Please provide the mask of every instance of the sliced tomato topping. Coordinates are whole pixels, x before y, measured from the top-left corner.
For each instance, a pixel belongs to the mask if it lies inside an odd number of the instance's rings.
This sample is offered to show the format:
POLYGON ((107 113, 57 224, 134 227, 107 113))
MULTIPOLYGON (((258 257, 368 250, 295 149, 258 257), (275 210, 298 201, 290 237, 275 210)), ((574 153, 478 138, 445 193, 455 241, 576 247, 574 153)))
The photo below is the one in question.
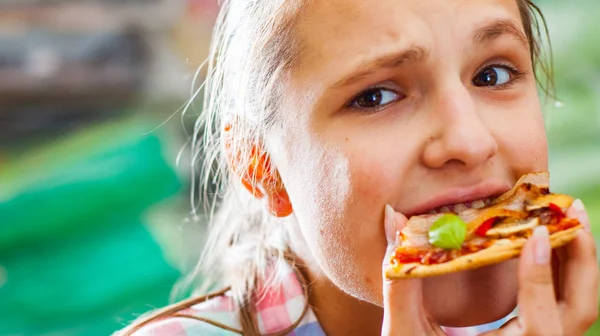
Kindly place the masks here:
POLYGON ((561 208, 557 205, 553 203, 549 203, 549 205, 548 207, 552 212, 561 217, 565 217, 565 214, 561 208))
POLYGON ((401 247, 396 250, 394 255, 392 259, 392 264, 398 263, 403 264, 419 262, 420 263, 422 258, 427 251, 420 249, 408 247, 401 247))
POLYGON ((481 224, 477 229, 475 232, 478 236, 485 237, 487 232, 488 231, 489 231, 494 224, 495 224, 498 219, 498 217, 495 217, 488 219, 481 224))

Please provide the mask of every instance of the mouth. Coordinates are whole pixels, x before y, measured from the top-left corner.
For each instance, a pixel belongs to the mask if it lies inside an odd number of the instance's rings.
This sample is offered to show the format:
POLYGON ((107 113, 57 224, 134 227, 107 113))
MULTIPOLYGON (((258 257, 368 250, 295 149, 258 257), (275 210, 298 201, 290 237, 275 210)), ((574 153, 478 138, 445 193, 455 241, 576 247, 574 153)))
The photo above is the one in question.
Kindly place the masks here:
POLYGON ((453 214, 459 214, 470 209, 480 209, 489 205, 499 196, 510 190, 511 186, 509 183, 485 182, 474 186, 466 188, 457 188, 448 190, 439 194, 407 211, 405 214, 408 217, 416 215, 448 213, 453 214))

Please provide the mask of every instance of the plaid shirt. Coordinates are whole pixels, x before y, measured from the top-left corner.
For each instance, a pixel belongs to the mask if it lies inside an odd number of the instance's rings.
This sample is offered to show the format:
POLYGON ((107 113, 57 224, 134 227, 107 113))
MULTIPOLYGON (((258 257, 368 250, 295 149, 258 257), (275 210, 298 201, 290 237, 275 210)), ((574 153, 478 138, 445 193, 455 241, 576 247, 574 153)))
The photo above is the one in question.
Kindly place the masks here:
MULTIPOLYGON (((182 310, 174 316, 154 321, 135 332, 133 336, 221 336, 238 335, 238 333, 224 329, 202 321, 203 320, 210 320, 237 330, 241 330, 238 313, 233 298, 226 294, 182 310)), ((279 288, 275 288, 267 292, 263 299, 258 303, 256 308, 259 327, 262 334, 278 332, 287 328, 300 317, 305 306, 306 300, 302 287, 295 273, 288 267, 284 272, 284 279, 279 288)), ((314 313, 310 307, 299 324, 289 335, 296 336, 326 336, 316 318, 314 313)), ((464 328, 444 328, 448 336, 468 336, 475 335, 497 328, 507 320, 510 316, 499 321, 487 325, 464 328)))

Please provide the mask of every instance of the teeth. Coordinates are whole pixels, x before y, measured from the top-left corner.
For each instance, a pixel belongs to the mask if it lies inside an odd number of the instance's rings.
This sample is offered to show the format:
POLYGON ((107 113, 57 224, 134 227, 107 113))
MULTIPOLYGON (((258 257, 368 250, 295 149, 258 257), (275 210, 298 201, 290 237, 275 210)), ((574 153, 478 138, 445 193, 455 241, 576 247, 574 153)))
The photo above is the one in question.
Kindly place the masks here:
POLYGON ((487 199, 479 200, 471 202, 455 204, 455 205, 444 206, 439 208, 428 211, 427 214, 432 215, 442 213, 453 213, 458 214, 463 212, 469 209, 480 209, 491 204, 493 199, 488 198, 487 199))
POLYGON ((453 206, 453 209, 455 213, 460 213, 468 209, 468 206, 464 204, 460 203, 453 206))
POLYGON ((449 208, 450 207, 444 206, 440 208, 440 213, 449 213, 451 212, 449 208))
POLYGON ((487 205, 485 200, 478 200, 473 202, 472 201, 471 207, 475 209, 479 209, 482 208, 487 205))

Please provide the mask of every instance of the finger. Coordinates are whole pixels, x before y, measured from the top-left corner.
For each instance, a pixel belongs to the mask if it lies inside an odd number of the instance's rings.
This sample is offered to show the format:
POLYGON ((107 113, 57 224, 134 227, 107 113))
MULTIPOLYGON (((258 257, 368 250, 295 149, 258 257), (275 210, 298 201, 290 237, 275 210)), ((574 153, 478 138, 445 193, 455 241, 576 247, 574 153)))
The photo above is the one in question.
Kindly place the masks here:
POLYGON ((397 246, 400 242, 398 233, 405 225, 407 221, 406 217, 394 211, 391 206, 386 205, 385 210, 385 218, 384 222, 387 244, 387 249, 383 264, 383 274, 384 306, 385 310, 389 312, 394 311, 394 316, 408 306, 413 307, 417 307, 422 306, 422 286, 420 281, 406 280, 390 280, 385 277, 385 270, 388 266, 392 256, 397 246), (407 304, 407 300, 413 304, 407 304))
POLYGON ((582 335, 596 320, 598 316, 598 306, 597 302, 599 281, 595 242, 592 236, 585 232, 580 232, 574 241, 566 246, 567 260, 564 265, 564 304, 563 325, 565 329, 565 333, 569 335, 582 335))
POLYGON ((408 221, 406 217, 402 214, 395 211, 390 205, 385 205, 384 228, 387 241, 388 247, 393 247, 399 243, 399 233, 404 227, 408 221))
POLYGON ((589 217, 587 212, 583 203, 580 199, 576 199, 567 211, 566 216, 570 218, 577 218, 584 227, 586 231, 591 232, 591 225, 589 217))
POLYGON ((400 232, 404 227, 408 221, 406 217, 400 213, 395 212, 393 208, 389 205, 386 204, 384 214, 384 232, 386 237, 387 245, 385 256, 383 262, 383 271, 388 266, 392 256, 395 251, 396 247, 400 246, 400 232))
POLYGON ((551 335, 561 330, 559 315, 553 285, 552 273, 550 265, 550 248, 548 231, 545 226, 539 226, 534 229, 534 233, 523 248, 519 264, 519 288, 518 299, 520 319, 519 322, 525 334, 551 335))
MULTIPOLYGON (((560 301, 564 299, 564 275, 565 273, 564 268, 567 257, 565 247, 559 247, 561 248, 554 249, 552 253, 552 267, 554 283, 555 293, 557 301, 560 301)), ((573 203, 566 213, 567 217, 577 218, 587 231, 590 231, 590 220, 580 199, 573 201, 573 203)))
POLYGON ((422 290, 422 283, 421 279, 415 279, 389 280, 385 279, 383 287, 384 305, 383 334, 388 335, 398 334, 401 329, 403 334, 408 334, 413 335, 422 334, 426 334, 429 325, 423 305, 422 290))
POLYGON ((391 206, 386 205, 385 214, 385 229, 388 246, 383 264, 383 292, 384 318, 382 328, 382 335, 407 334, 421 334, 426 333, 428 322, 426 318, 423 306, 422 287, 422 283, 420 279, 412 279, 390 280, 385 277, 385 268, 389 265, 389 261, 399 242, 399 237, 398 232, 403 228, 407 221, 406 217, 401 214, 395 212, 391 206))
MULTIPOLYGON (((569 335, 582 335, 596 320, 598 316, 598 307, 597 303, 599 280, 599 276, 598 263, 596 251, 596 245, 593 236, 587 231, 579 233, 577 237, 570 243, 564 247, 566 258, 562 266, 564 272, 564 304, 563 325, 565 329, 565 333, 569 335)), ((589 219, 581 201, 576 201, 567 213, 568 216, 575 217, 583 224, 587 222, 589 228, 589 219)))

